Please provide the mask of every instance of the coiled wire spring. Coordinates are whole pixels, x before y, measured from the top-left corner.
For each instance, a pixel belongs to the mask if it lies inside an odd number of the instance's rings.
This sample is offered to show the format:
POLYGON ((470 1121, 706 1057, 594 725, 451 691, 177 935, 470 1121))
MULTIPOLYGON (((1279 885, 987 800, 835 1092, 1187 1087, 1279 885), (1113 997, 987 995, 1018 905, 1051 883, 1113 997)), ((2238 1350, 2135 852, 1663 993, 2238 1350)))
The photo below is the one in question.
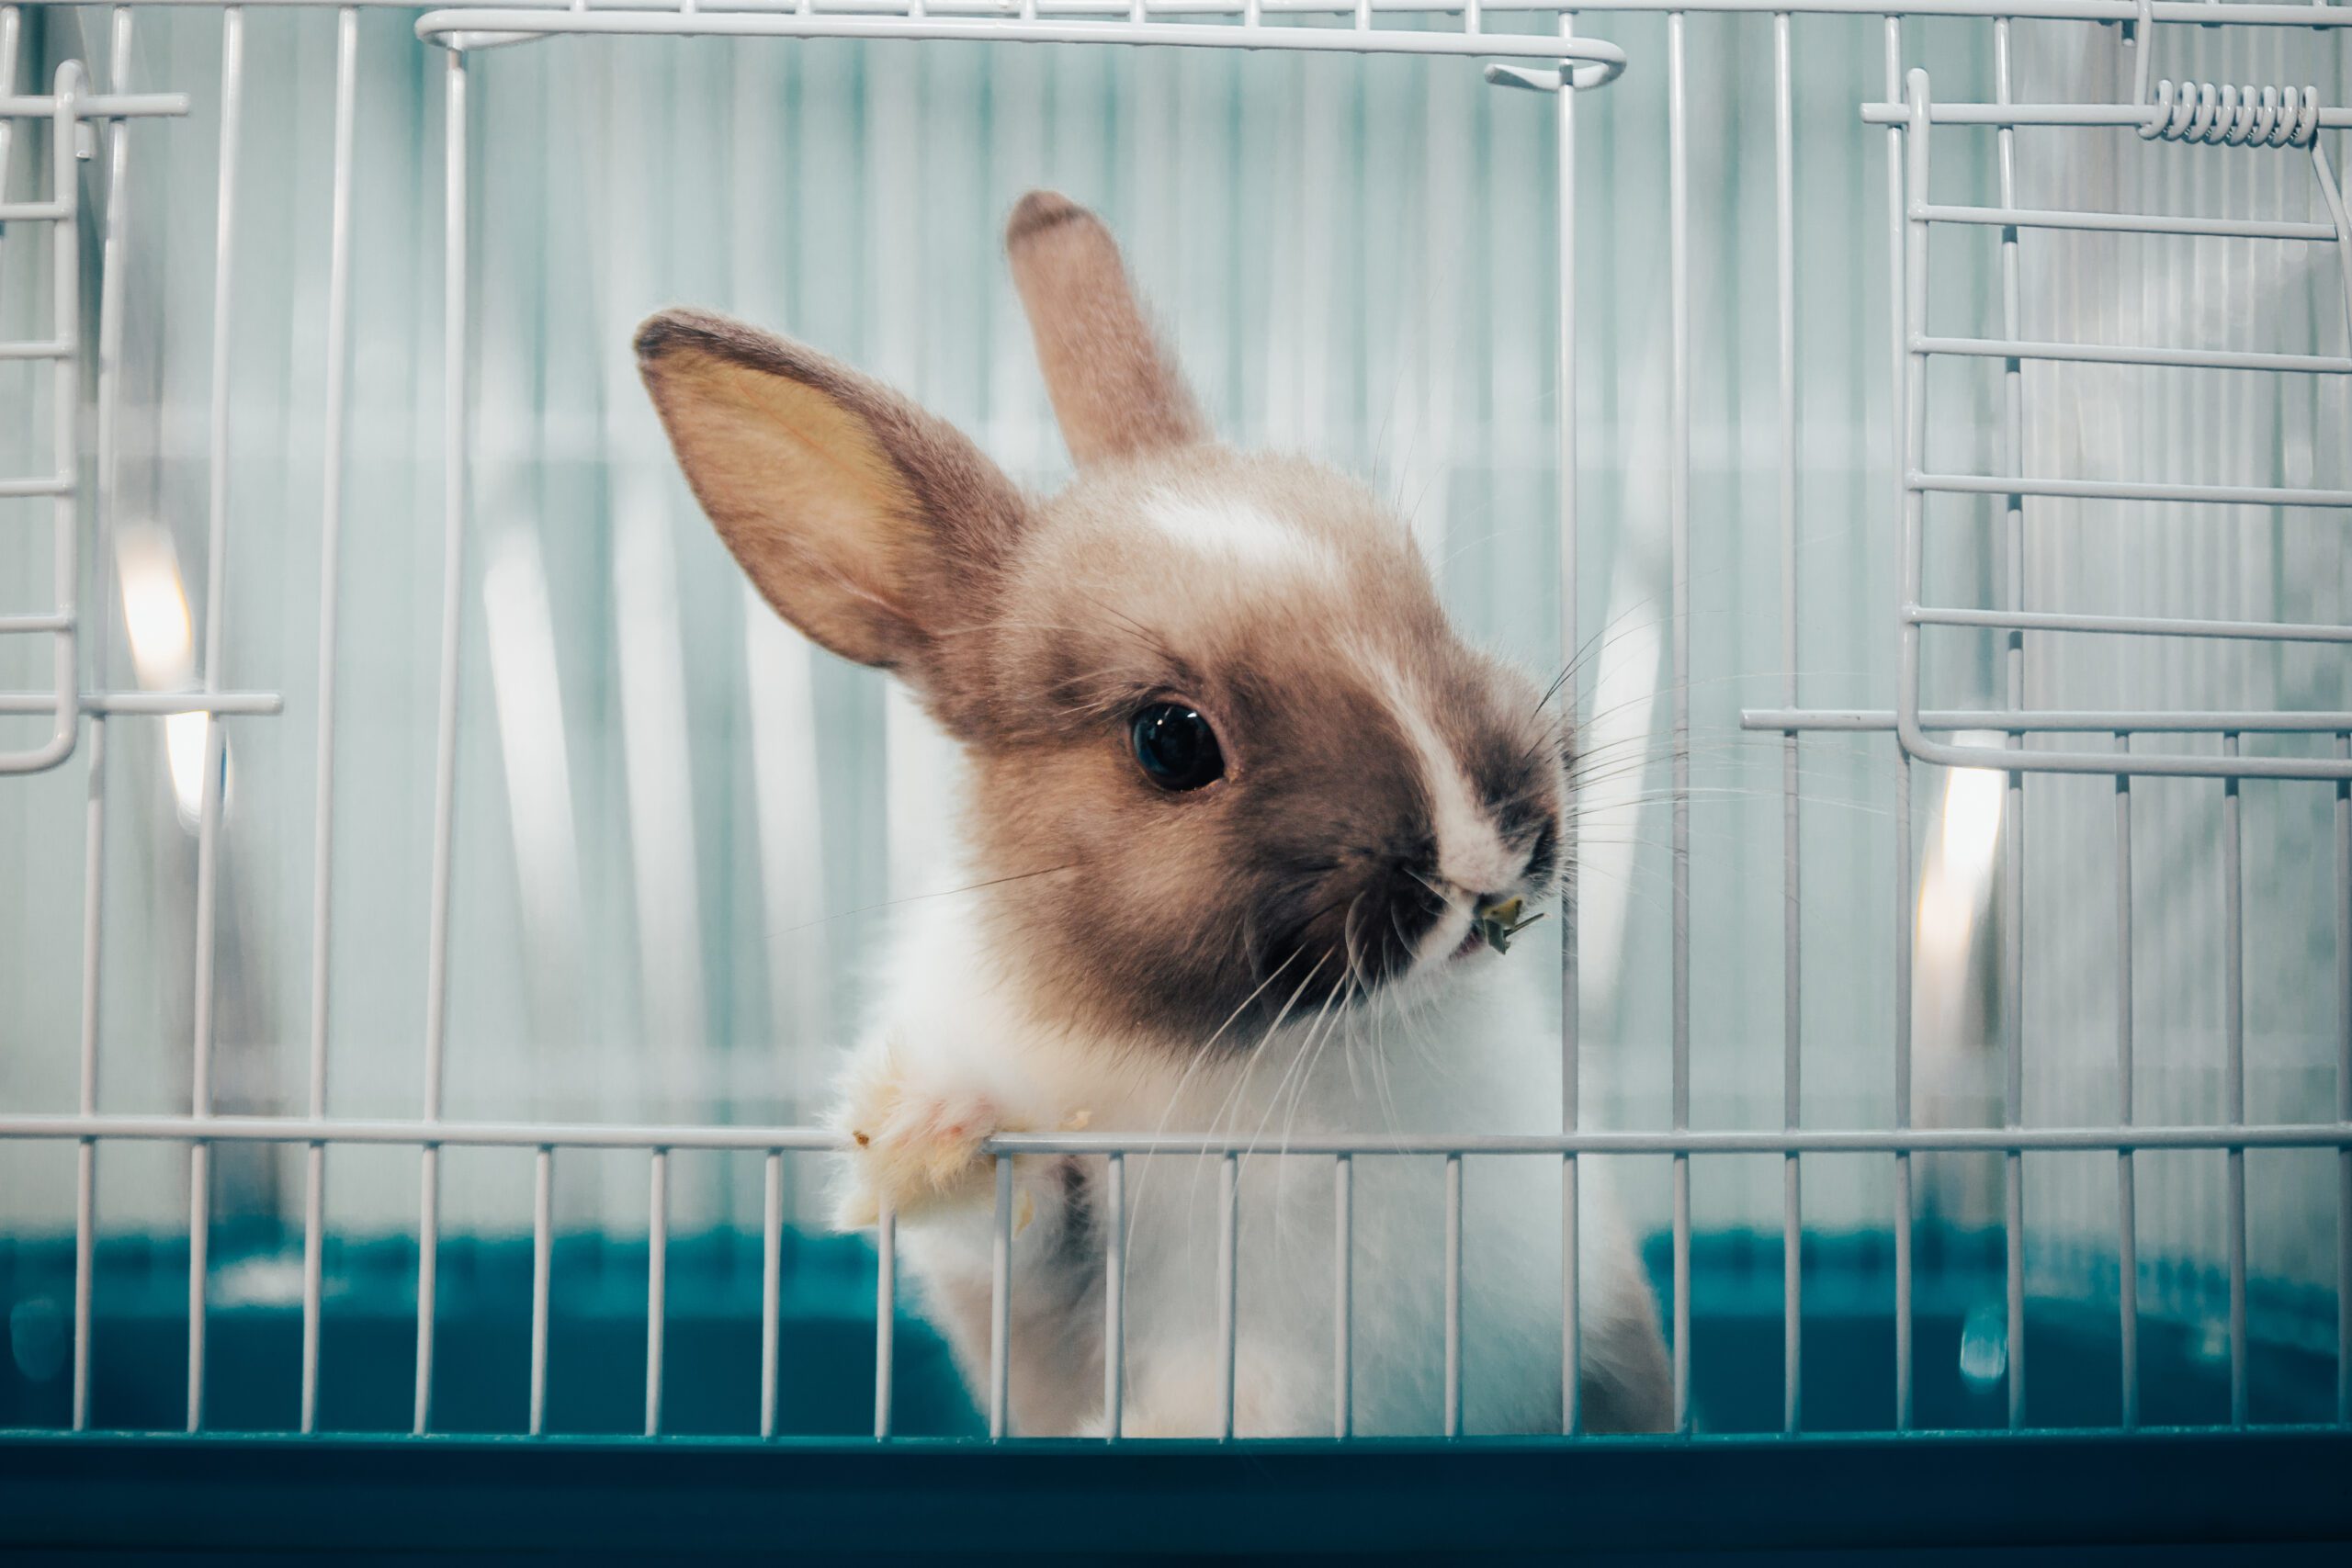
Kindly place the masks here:
POLYGON ((2307 148, 2313 167, 2314 182, 2335 232, 2337 267, 2346 301, 2347 344, 2352 344, 2352 214, 2319 135, 2321 107, 2316 88, 2256 87, 2169 80, 2153 81, 2154 0, 2138 0, 2137 27, 2127 25, 2124 37, 2134 51, 2134 101, 2148 112, 2137 129, 2141 139, 2211 145, 2307 148))
POLYGON ((2319 130, 2320 101, 2316 89, 2243 86, 2164 80, 2155 83, 2150 118, 2138 129, 2140 137, 2212 145, 2312 146, 2319 130))

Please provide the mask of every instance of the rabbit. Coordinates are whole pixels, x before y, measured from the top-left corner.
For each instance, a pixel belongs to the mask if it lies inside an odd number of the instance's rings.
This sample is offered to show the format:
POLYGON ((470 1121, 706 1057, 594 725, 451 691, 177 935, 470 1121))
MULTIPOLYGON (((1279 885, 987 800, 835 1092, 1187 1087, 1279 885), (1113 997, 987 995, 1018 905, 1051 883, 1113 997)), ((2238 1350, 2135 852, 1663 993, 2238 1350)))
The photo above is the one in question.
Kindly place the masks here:
MULTIPOLYGON (((841 1079, 843 1229, 895 1215, 904 1265, 979 1399, 989 1385, 994 1134, 1074 1129, 1239 1135, 1231 1433, 1249 1438, 1442 1429, 1443 1161, 1398 1156, 1352 1159, 1350 1411, 1335 1417, 1335 1161, 1279 1153, 1291 1136, 1554 1131, 1559 1084, 1556 1017, 1538 952, 1503 953, 1514 908, 1534 907, 1563 880, 1568 729, 1528 675, 1471 648, 1451 629, 1407 525, 1363 485, 1306 461, 1223 447, 1134 297, 1115 242, 1092 212, 1042 190, 1018 202, 1005 242, 1075 478, 1050 499, 1024 494, 963 435, 885 387, 808 348, 702 311, 657 313, 635 339, 642 377, 694 494, 755 587, 785 619, 836 655, 892 671, 963 752, 960 852, 933 896, 905 901, 873 1021, 841 1079)), ((1465 1432, 1557 1432, 1562 1425, 1561 1164, 1547 1155, 1465 1160, 1460 1394, 1465 1432)), ((1121 1436, 1206 1438, 1225 1433, 1216 1156, 1127 1156, 1121 1436)), ((1016 1435, 1105 1436, 1105 1159, 1027 1155, 1014 1159, 1006 1416, 1016 1435)), ((1672 1417, 1667 1359, 1647 1281, 1595 1160, 1580 1162, 1581 1416, 1588 1430, 1658 1430, 1672 1417)))

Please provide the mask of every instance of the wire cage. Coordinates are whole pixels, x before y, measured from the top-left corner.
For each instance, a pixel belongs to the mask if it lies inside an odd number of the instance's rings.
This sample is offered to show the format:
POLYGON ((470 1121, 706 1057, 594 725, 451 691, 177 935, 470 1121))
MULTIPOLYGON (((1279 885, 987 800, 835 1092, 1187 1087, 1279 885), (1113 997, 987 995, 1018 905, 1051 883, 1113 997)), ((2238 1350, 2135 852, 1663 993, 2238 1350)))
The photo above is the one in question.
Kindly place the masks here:
MULTIPOLYGON (((392 6, 0 6, 0 1540, 29 1548, 663 1552, 1590 1550, 1955 1549, 2196 1541, 2332 1552, 2352 1527, 2352 231, 2340 180, 2352 9, 2226 0, 904 0, 392 6), (1585 788, 1559 937, 1558 1132, 1336 1139, 1129 1127, 999 1136, 989 1375, 969 1393, 901 1288, 894 1236, 823 1234, 828 1055, 868 994, 862 959, 941 845, 947 748, 910 703, 782 630, 707 536, 634 384, 628 324, 688 298, 792 331, 920 395, 1024 480, 1063 463, 993 246, 1004 208, 1034 184, 1072 187, 1112 218, 1225 431, 1368 472, 1397 498, 1464 626, 1567 682, 1587 749, 1626 758, 1585 788), (1130 1158, 1197 1156, 1216 1195, 1226 1441, 1121 1438, 1122 1358, 1105 1358, 1106 1441, 1024 1438, 1008 1415, 1012 1160, 1045 1152, 1101 1160, 1116 1237, 1130 1158), (1619 1173, 1672 1350, 1674 1431, 1639 1439, 1584 1435, 1571 1370, 1560 1434, 1483 1434, 1464 1424, 1464 1189, 1498 1160, 1557 1162, 1573 1226, 1580 1169, 1619 1173), (1233 1439, 1238 1173, 1268 1159, 1335 1194, 1330 1440, 1233 1439), (1374 1159, 1427 1174, 1445 1374, 1421 1439, 1351 1436, 1350 1180, 1374 1159)), ((1575 1267, 1560 1281, 1564 1367, 1583 1325, 1575 1267)))

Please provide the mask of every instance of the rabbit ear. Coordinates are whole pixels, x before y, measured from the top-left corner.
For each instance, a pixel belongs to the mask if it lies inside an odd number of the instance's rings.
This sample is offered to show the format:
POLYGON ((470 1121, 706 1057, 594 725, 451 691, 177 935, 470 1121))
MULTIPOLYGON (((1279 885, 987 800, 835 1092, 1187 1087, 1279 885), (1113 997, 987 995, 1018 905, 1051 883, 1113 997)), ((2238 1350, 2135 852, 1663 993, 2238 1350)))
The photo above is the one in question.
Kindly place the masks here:
POLYGON ((1095 215, 1055 192, 1032 191, 1019 202, 1008 224, 1007 243, 1013 276, 1032 327, 1044 377, 1072 459, 1082 468, 1150 450, 1206 442, 1211 433, 1173 360, 1159 344, 1131 289, 1115 242, 1095 215))
POLYGON ((1026 511, 1012 484, 956 431, 869 378, 805 347, 717 315, 680 310, 654 315, 639 328, 635 343, 641 373, 695 495, 755 586, 782 615, 817 642, 857 662, 895 669, 940 703, 954 681, 938 656, 941 638, 980 618, 989 585, 1021 529, 1026 511))

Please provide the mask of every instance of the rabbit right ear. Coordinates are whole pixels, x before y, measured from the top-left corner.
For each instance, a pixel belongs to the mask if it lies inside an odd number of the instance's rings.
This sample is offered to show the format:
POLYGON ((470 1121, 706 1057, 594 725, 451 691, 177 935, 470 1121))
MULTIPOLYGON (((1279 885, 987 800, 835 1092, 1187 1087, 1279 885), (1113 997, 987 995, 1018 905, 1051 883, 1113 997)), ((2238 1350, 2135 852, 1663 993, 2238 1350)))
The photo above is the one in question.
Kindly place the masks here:
POLYGON ((768 603, 812 639, 854 661, 895 670, 939 709, 954 705, 957 675, 944 641, 982 618, 999 570, 1025 525, 1026 508, 1012 483, 955 429, 867 378, 805 347, 716 315, 675 310, 648 319, 635 339, 640 371, 692 490, 731 552, 768 603))
POLYGON ((1019 202, 1008 224, 1007 246, 1015 282, 1030 321, 1044 377, 1072 459, 1081 468, 1152 450, 1207 442, 1212 435, 1181 372, 1157 340, 1133 295, 1115 242, 1093 213, 1053 191, 1032 191, 1019 202))

